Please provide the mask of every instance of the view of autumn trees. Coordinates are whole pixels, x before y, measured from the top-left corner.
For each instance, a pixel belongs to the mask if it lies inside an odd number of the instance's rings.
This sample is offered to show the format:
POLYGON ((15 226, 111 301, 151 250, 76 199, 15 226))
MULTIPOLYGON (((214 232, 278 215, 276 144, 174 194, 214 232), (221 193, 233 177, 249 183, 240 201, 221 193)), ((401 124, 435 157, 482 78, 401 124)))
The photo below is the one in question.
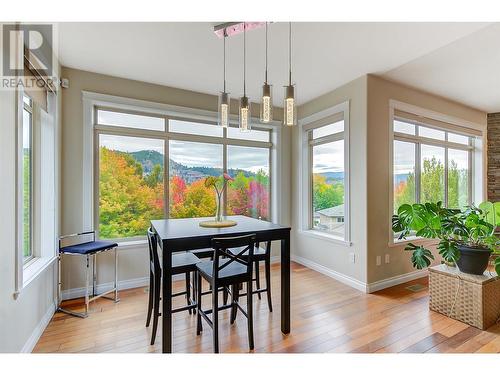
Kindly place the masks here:
MULTIPOLYGON (((444 181, 445 175, 444 170, 445 168, 442 162, 434 157, 430 159, 423 159, 421 178, 421 203, 430 202, 444 201, 444 192, 445 186, 444 181)), ((459 169, 456 162, 450 159, 448 171, 448 207, 453 208, 463 207, 468 204, 468 175, 466 169, 459 169)), ((414 173, 409 173, 405 181, 401 181, 394 186, 394 207, 395 213, 402 204, 409 203, 415 203, 415 177, 414 173)))
MULTIPOLYGON (((99 213, 100 220, 99 227, 101 238, 122 238, 138 236, 144 236, 151 219, 164 218, 164 195, 163 167, 156 163, 149 174, 144 173, 142 165, 131 154, 102 147, 100 148, 99 213)), ((227 194, 227 214, 233 214, 244 215, 269 220, 269 178, 266 172, 261 170, 255 174, 245 175, 244 171, 239 171, 232 177, 236 180, 230 183, 227 194)), ((169 182, 169 209, 171 218, 204 217, 215 215, 216 205, 214 191, 204 185, 204 178, 199 179, 188 185, 180 176, 172 175, 169 182)))
POLYGON ((314 212, 327 208, 335 207, 344 203, 344 185, 342 180, 334 180, 333 183, 328 183, 326 177, 320 174, 315 173, 313 176, 313 208, 314 212))

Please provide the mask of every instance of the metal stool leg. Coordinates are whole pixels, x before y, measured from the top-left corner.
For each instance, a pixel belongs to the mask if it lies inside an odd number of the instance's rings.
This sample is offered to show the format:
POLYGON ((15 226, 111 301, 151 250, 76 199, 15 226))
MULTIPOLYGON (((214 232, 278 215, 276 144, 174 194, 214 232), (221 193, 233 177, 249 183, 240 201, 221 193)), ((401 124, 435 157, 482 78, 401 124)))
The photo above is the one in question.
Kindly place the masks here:
POLYGON ((92 296, 92 297, 96 296, 97 290, 97 254, 96 252, 93 256, 92 263, 93 272, 92 296))
POLYGON ((85 302, 85 315, 88 315, 90 300, 89 293, 90 265, 90 258, 88 254, 86 257, 86 283, 85 302))
POLYGON ((118 249, 116 246, 114 250, 115 260, 115 281, 114 285, 115 291, 115 302, 117 302, 119 301, 118 294, 118 290, 117 286, 118 282, 118 249))

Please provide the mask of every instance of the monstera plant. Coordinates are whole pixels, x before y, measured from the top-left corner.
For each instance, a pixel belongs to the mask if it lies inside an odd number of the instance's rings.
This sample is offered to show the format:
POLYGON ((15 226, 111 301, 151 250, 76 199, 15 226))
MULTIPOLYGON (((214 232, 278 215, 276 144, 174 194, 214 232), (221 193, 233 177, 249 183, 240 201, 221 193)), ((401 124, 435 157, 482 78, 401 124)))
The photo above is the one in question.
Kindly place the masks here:
MULTIPOLYGON (((469 206, 464 209, 451 209, 443 207, 441 202, 436 203, 414 204, 404 204, 400 206, 397 213, 392 219, 392 228, 394 232, 399 233, 399 239, 405 239, 410 236, 433 239, 438 239, 439 243, 437 247, 439 253, 445 262, 449 264, 457 264, 461 272, 476 274, 483 274, 492 255, 495 256, 495 267, 497 274, 500 274, 500 242, 495 232, 496 228, 500 225, 500 203, 483 202, 478 206, 469 206)), ((430 250, 423 246, 409 242, 404 250, 412 252, 411 262, 415 268, 421 269, 429 266, 434 257, 430 250)))

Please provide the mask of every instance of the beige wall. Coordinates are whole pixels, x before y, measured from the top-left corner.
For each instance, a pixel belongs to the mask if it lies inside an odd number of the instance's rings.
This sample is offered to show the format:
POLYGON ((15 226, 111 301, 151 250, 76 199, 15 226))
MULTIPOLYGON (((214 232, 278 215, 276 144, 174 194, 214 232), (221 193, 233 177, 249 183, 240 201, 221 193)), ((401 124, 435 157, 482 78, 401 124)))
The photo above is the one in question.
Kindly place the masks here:
MULTIPOLYGON (((389 208, 389 193, 392 188, 392 172, 389 165, 389 127, 389 100, 392 99, 457 118, 479 124, 479 129, 486 130, 486 113, 440 97, 369 75, 368 80, 368 125, 367 162, 368 236, 368 260, 367 264, 368 276, 368 282, 371 283, 414 271, 410 261, 410 253, 403 251, 404 246, 389 247, 389 219, 391 215, 389 208), (390 254, 390 264, 384 264, 384 254, 390 254), (376 258, 379 254, 382 258, 382 266, 376 266, 376 258)), ((439 261, 439 255, 435 258, 439 261)))
POLYGON ((292 139, 293 154, 292 159, 292 241, 292 254, 309 262, 313 262, 335 273, 339 273, 362 283, 366 282, 366 178, 366 137, 367 77, 363 76, 335 90, 299 107, 298 112, 301 119, 320 111, 329 108, 346 101, 350 101, 350 170, 351 192, 351 238, 352 246, 346 246, 322 239, 309 236, 300 231, 300 211, 302 175, 300 164, 302 155, 300 138, 301 126, 294 128, 292 139), (355 253, 355 263, 349 262, 349 253, 355 253))
MULTIPOLYGON (((109 76, 63 67, 62 76, 69 79, 69 89, 63 89, 63 102, 62 119, 63 123, 62 162, 62 233, 75 233, 87 228, 83 228, 83 210, 82 201, 83 187, 86 182, 82 179, 83 161, 83 118, 82 91, 87 91, 159 103, 213 111, 217 110, 217 96, 109 76)), ((148 282, 148 260, 147 249, 145 245, 120 248, 119 267, 119 281, 148 282)), ((84 271, 83 260, 78 257, 65 257, 62 276, 64 290, 84 287, 84 271)), ((102 255, 102 260, 98 262, 98 284, 112 281, 112 258, 107 255, 102 255)), ((290 167, 289 148, 290 132, 284 128, 282 139, 284 157, 281 171, 288 171, 290 167)), ((284 201, 283 222, 288 223, 289 214, 288 210, 290 197, 289 188, 289 182, 285 181, 283 190, 281 194, 284 201)), ((258 116, 259 105, 253 105, 253 115, 258 116)), ((232 112, 237 113, 237 104, 235 100, 232 104, 232 112)), ((276 120, 283 114, 276 108, 275 113, 276 120)), ((289 179, 289 174, 285 173, 283 177, 289 179)), ((122 286, 133 285, 129 283, 122 286)))

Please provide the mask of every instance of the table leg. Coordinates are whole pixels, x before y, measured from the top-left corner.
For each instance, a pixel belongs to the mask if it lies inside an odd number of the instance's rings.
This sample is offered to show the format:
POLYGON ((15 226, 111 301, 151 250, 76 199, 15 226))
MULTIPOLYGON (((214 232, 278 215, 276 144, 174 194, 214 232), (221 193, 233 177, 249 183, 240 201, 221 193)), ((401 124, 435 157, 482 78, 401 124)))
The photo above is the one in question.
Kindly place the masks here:
POLYGON ((282 333, 286 334, 290 333, 290 315, 291 317, 290 308, 290 234, 288 231, 286 235, 281 241, 281 329, 282 333))
POLYGON ((164 241, 162 248, 162 320, 162 353, 172 353, 172 277, 171 273, 172 259, 172 254, 168 249, 164 241))

